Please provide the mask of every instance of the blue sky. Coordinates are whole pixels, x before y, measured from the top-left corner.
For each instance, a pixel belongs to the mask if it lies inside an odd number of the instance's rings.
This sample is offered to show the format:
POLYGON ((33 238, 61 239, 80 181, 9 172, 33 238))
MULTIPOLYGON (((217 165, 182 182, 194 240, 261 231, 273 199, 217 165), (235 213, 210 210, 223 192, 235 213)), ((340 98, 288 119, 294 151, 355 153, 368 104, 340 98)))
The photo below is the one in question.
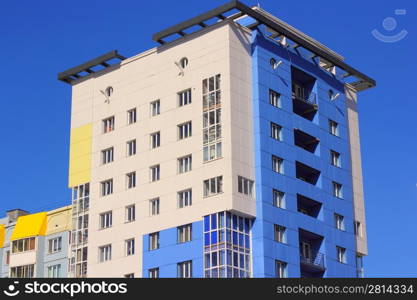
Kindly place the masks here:
MULTIPOLYGON (((34 211, 50 209, 70 202, 70 192, 67 188, 69 130, 70 118, 70 86, 56 80, 57 73, 86 61, 113 49, 118 49, 124 56, 131 56, 155 46, 151 38, 152 34, 169 26, 224 3, 226 0, 196 1, 55 1, 17 1, 3 1, 0 5, 0 53, 2 59, 0 77, 1 97, 0 155, 1 181, 0 214, 6 210, 18 207, 34 211)), ((365 259, 366 277, 388 277, 417 276, 417 136, 416 57, 417 2, 413 1, 392 1, 388 3, 358 0, 344 1, 293 1, 259 0, 262 7, 343 55, 350 64, 377 80, 377 87, 359 94, 359 102, 363 168, 367 215, 368 237, 370 255, 365 259), (371 33, 375 28, 388 37, 407 29, 407 37, 395 43, 385 43, 373 37, 371 33), (406 9, 406 15, 395 15, 395 9, 406 9), (393 17, 397 22, 397 26, 389 19, 382 23, 386 17, 393 17), (391 31, 384 29, 391 24, 391 31)), ((244 0, 246 4, 254 5, 256 1, 244 0)))

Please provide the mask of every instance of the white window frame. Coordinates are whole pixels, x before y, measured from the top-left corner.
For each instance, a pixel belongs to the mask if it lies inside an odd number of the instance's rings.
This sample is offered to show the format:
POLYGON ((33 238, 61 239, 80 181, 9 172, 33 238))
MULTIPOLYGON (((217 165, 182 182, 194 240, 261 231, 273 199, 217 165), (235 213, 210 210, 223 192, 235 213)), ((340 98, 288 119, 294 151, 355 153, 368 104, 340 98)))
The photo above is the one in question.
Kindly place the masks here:
POLYGON ((192 224, 188 224, 181 226, 177 227, 177 243, 183 243, 190 242, 192 239, 192 224))
POLYGON ((190 260, 188 261, 186 261, 178 263, 177 266, 178 271, 177 274, 178 278, 192 278, 192 261, 190 260))
POLYGON ((148 277, 151 278, 159 278, 159 268, 152 268, 148 270, 148 277))
POLYGON ((273 202, 273 206, 280 208, 285 208, 285 193, 276 189, 272 189, 272 195, 273 199, 272 204, 273 202))
POLYGON ((115 130, 115 117, 113 116, 106 118, 102 120, 102 133, 105 134, 111 132, 115 130))
POLYGON ((60 278, 61 276, 61 264, 55 264, 57 265, 48 266, 47 268, 47 272, 48 278, 60 278))
POLYGON ((254 181, 241 176, 238 176, 238 192, 242 194, 246 195, 252 198, 254 197, 254 181))
POLYGON ((152 101, 150 104, 150 111, 151 117, 158 116, 156 115, 160 115, 160 100, 158 99, 159 100, 152 101))
POLYGON ((136 139, 135 139, 128 141, 126 144, 127 149, 125 150, 128 152, 126 152, 127 157, 132 156, 136 154, 136 139))
POLYGON ((336 246, 337 261, 341 263, 346 263, 346 248, 340 247, 341 246, 336 246))
POLYGON ((204 194, 203 192, 204 197, 207 197, 219 194, 223 192, 223 176, 217 176, 203 181, 203 186, 204 194))
POLYGON ((159 147, 160 147, 161 143, 161 136, 160 131, 152 133, 151 132, 150 137, 151 149, 155 149, 159 147))
POLYGON ((112 258, 112 245, 110 244, 102 246, 99 247, 99 262, 102 263, 108 261, 110 261, 112 258))
POLYGON ((284 160, 278 156, 272 155, 272 170, 277 173, 282 174, 284 174, 284 160))
POLYGON ((333 150, 330 150, 331 162, 331 164, 332 166, 341 167, 341 161, 340 157, 341 157, 340 153, 337 152, 333 150))
POLYGON ((271 138, 272 138, 278 141, 282 141, 282 126, 279 125, 273 122, 270 122, 270 130, 271 138))
POLYGON ((286 243, 286 227, 282 226, 283 225, 274 224, 274 240, 277 242, 282 243, 286 243))
POLYGON ((48 240, 48 253, 50 254, 60 252, 62 249, 62 237, 60 236, 48 240))
POLYGON ((177 125, 178 135, 178 140, 181 140, 186 139, 192 136, 192 121, 187 121, 187 122, 177 125))
POLYGON ((192 93, 191 88, 182 91, 178 93, 178 106, 181 107, 192 103, 192 93))
POLYGON ((101 213, 99 216, 100 221, 99 226, 100 229, 104 229, 111 228, 112 226, 112 211, 106 211, 108 212, 101 213))
POLYGON ((154 198, 149 200, 150 210, 150 216, 155 216, 160 214, 160 198, 154 198))
POLYGON ((178 208, 182 208, 193 205, 192 204, 192 188, 184 190, 178 192, 177 194, 178 202, 178 208))
POLYGON ((160 166, 159 164, 150 167, 150 180, 151 182, 155 182, 160 180, 160 166))
POLYGON ((113 193, 113 179, 108 179, 101 182, 101 196, 105 196, 110 195, 113 193))
POLYGON ((149 233, 149 251, 151 251, 159 249, 160 246, 159 241, 159 232, 149 233))
POLYGON ((101 151, 101 161, 102 165, 104 165, 110 163, 114 161, 114 147, 110 147, 110 148, 105 149, 101 151))
POLYGON ((135 240, 136 239, 133 238, 125 240, 125 256, 130 256, 135 255, 135 240))
POLYGON ((330 134, 331 134, 335 136, 339 136, 339 125, 338 123, 334 121, 329 119, 329 130, 330 134))
POLYGON ((288 277, 287 272, 287 263, 283 261, 277 260, 275 261, 276 277, 279 278, 286 278, 288 277))
POLYGON ((335 213, 334 216, 335 223, 335 227, 339 230, 344 231, 345 229, 344 220, 344 216, 343 216, 339 214, 335 213))
POLYGON ((343 185, 337 182, 333 181, 332 183, 333 189, 333 196, 340 199, 343 199, 343 185))
POLYGON ((275 107, 280 108, 281 108, 281 95, 277 92, 271 89, 269 89, 269 104, 275 107))
POLYGON ((177 159, 178 163, 178 174, 180 174, 188 172, 192 170, 192 154, 185 156, 177 159))
POLYGON ((128 223, 135 221, 136 217, 136 208, 135 204, 133 204, 125 207, 125 222, 128 223))
POLYGON ((135 108, 133 108, 127 111, 127 124, 129 125, 133 124, 137 122, 137 109, 135 108))
POLYGON ((136 172, 134 171, 126 174, 126 189, 131 189, 136 187, 136 172))

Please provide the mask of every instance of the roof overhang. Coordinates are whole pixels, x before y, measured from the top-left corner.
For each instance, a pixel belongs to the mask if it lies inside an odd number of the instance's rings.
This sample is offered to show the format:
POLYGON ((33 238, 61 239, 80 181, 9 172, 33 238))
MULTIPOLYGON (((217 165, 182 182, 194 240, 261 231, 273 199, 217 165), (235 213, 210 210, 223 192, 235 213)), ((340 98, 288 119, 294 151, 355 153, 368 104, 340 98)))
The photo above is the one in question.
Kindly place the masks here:
POLYGON ((83 79, 93 74, 101 71, 114 65, 110 61, 116 60, 121 61, 127 58, 119 54, 117 50, 114 50, 91 60, 85 63, 67 70, 58 74, 58 80, 65 82, 70 84, 80 79, 83 79))
POLYGON ((289 40, 287 44, 294 48, 302 47, 312 53, 311 58, 314 59, 318 58, 326 63, 326 69, 337 67, 344 71, 342 78, 355 77, 355 81, 349 82, 358 92, 376 86, 376 81, 344 62, 343 57, 293 27, 264 11, 256 7, 252 8, 236 0, 233 0, 221 6, 195 17, 161 31, 153 35, 153 39, 160 44, 163 45, 179 39, 213 25, 207 24, 214 19, 218 22, 229 20, 237 21, 245 16, 252 18, 255 22, 246 26, 249 30, 254 30, 260 25, 265 25, 270 33, 269 37, 275 40, 276 38, 289 40), (186 33, 195 28, 199 28, 190 33, 186 33))

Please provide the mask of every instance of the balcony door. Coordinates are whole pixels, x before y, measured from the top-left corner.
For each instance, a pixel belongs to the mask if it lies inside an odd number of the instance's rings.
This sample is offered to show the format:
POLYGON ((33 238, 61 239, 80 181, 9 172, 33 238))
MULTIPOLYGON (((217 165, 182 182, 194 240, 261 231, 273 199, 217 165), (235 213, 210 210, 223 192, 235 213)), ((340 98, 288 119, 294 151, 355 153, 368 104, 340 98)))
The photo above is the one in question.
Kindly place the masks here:
POLYGON ((310 261, 312 258, 311 245, 310 243, 305 241, 301 241, 300 244, 300 252, 302 257, 310 261))

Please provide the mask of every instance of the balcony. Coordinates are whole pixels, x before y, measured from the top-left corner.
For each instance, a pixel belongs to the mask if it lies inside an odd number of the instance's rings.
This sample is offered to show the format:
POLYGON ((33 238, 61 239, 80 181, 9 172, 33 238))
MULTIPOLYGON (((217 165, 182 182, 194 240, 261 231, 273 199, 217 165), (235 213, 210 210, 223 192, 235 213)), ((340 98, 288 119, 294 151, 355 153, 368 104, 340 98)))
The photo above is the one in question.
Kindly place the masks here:
POLYGON ((294 141, 295 145, 309 152, 314 154, 318 154, 318 150, 319 140, 315 137, 308 134, 298 129, 294 129, 294 141))
POLYGON ((310 217, 318 219, 320 215, 322 204, 319 202, 302 195, 298 194, 297 195, 297 211, 301 213, 310 216, 310 217))
POLYGON ((291 68, 292 90, 293 108, 293 112, 308 120, 313 121, 314 118, 318 110, 317 99, 317 95, 312 91, 315 85, 316 79, 312 76, 294 67, 291 68))
POLYGON ((320 171, 306 165, 297 161, 296 162, 296 178, 316 186, 320 183, 319 179, 320 177, 320 171))
POLYGON ((325 270, 325 263, 324 265, 325 258, 325 254, 318 252, 316 253, 312 253, 312 257, 307 257, 302 254, 300 254, 300 263, 302 268, 306 269, 306 271, 315 272, 321 272, 325 270))

